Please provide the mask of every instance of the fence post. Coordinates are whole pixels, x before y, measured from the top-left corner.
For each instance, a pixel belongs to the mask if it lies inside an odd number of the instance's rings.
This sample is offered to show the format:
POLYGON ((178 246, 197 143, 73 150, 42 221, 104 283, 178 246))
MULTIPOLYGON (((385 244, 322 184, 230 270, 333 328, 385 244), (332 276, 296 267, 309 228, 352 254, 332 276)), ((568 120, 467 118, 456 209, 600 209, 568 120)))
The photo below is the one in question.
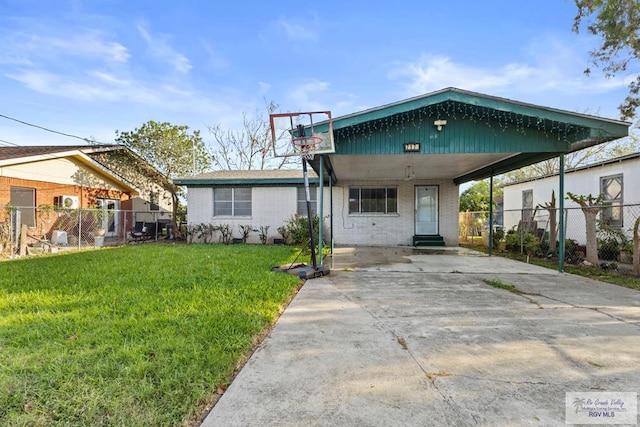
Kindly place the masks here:
POLYGON ((564 154, 560 154, 559 163, 559 211, 560 215, 559 230, 559 259, 558 268, 559 272, 564 272, 565 244, 565 223, 564 200, 565 196, 564 189, 564 154))
POLYGON ((77 245, 79 250, 81 248, 82 234, 82 212, 83 212, 79 207, 78 209, 78 215, 77 219, 78 223, 78 241, 77 245))
POLYGON ((488 249, 488 253, 491 257, 492 253, 494 235, 493 226, 493 215, 494 217, 493 208, 493 170, 490 177, 489 190, 490 190, 489 203, 489 224, 488 249))

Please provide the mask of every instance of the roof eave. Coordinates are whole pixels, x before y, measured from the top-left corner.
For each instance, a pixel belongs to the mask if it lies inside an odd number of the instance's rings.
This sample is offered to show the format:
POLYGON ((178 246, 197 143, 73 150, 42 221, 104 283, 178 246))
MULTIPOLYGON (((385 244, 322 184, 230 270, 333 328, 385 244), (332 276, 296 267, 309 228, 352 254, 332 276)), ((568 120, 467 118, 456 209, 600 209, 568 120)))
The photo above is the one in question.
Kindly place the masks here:
MULTIPOLYGON (((294 185, 304 185, 304 178, 239 178, 217 179, 213 178, 205 179, 193 179, 187 178, 174 180, 174 184, 185 186, 221 186, 240 185, 245 186, 249 185, 256 186, 271 186, 294 185)), ((309 183, 317 184, 319 182, 318 178, 309 177, 308 179, 309 183)))

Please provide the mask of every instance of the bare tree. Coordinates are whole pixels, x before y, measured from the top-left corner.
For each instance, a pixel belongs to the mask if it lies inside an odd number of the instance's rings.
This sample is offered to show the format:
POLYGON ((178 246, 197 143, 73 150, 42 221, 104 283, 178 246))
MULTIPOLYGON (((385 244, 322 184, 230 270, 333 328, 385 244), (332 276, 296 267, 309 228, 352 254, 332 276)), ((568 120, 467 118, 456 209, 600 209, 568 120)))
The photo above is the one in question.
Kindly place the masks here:
POLYGON ((603 195, 595 197, 590 194, 587 196, 574 194, 570 192, 566 192, 569 199, 580 205, 582 211, 585 217, 586 237, 586 260, 595 266, 599 266, 599 260, 597 250, 597 214, 601 211, 602 207, 607 205, 607 203, 603 201, 603 195))
POLYGON ((558 231, 557 222, 557 214, 556 203, 555 190, 552 190, 551 201, 543 204, 538 205, 538 207, 541 207, 547 210, 549 215, 549 253, 556 253, 556 247, 558 231))
MULTIPOLYGON (((628 137, 619 140, 597 145, 565 155, 565 169, 572 169, 592 163, 634 153, 640 148, 637 136, 632 134, 628 137)), ((555 157, 541 162, 506 173, 503 176, 506 183, 516 182, 528 179, 554 175, 559 173, 559 158, 555 157)))
POLYGON ((266 117, 263 111, 257 110, 252 116, 243 111, 242 118, 242 124, 240 129, 224 129, 221 124, 208 127, 210 133, 213 137, 216 146, 211 150, 213 165, 222 170, 244 170, 279 169, 297 162, 299 158, 285 157, 275 157, 268 115, 276 111, 279 106, 272 101, 266 103, 266 117))

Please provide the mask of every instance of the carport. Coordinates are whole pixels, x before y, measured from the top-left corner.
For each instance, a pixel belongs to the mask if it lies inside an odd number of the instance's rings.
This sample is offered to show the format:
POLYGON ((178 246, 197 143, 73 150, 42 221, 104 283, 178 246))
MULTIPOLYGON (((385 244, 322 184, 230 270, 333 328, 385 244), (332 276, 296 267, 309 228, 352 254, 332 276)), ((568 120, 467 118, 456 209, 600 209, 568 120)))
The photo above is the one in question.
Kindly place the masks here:
MULTIPOLYGON (((335 153, 316 155, 311 164, 320 177, 321 185, 319 212, 322 218, 328 213, 331 246, 342 245, 458 246, 458 227, 459 185, 472 180, 479 180, 555 157, 561 159, 559 209, 563 209, 564 154, 627 136, 629 123, 541 106, 453 88, 447 88, 432 93, 333 119, 335 153)), ((560 216, 560 239, 564 239, 562 214, 560 216)), ((565 248, 561 240, 560 251, 565 248)))

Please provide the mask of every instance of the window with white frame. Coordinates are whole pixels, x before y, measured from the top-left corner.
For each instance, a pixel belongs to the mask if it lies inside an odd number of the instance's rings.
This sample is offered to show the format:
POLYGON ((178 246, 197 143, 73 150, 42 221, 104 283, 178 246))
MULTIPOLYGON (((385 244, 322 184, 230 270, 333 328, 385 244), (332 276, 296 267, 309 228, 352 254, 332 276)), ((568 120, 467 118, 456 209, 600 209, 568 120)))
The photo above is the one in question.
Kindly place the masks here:
POLYGON ((235 188, 216 188, 213 190, 214 206, 214 216, 233 216, 237 217, 242 216, 251 216, 252 212, 251 191, 251 187, 239 187, 235 188))
POLYGON ((397 187, 349 187, 349 214, 384 214, 397 213, 397 187))
POLYGON ((617 175, 607 176, 600 178, 600 192, 603 197, 603 201, 607 203, 607 207, 602 210, 601 215, 601 219, 606 224, 613 227, 623 227, 623 211, 622 207, 623 203, 623 177, 622 173, 617 175))
MULTIPOLYGON (((297 213, 300 215, 307 215, 306 200, 306 194, 305 187, 297 187, 297 213)), ((309 187, 310 199, 310 209, 312 214, 317 214, 317 187, 311 186, 309 187)))

